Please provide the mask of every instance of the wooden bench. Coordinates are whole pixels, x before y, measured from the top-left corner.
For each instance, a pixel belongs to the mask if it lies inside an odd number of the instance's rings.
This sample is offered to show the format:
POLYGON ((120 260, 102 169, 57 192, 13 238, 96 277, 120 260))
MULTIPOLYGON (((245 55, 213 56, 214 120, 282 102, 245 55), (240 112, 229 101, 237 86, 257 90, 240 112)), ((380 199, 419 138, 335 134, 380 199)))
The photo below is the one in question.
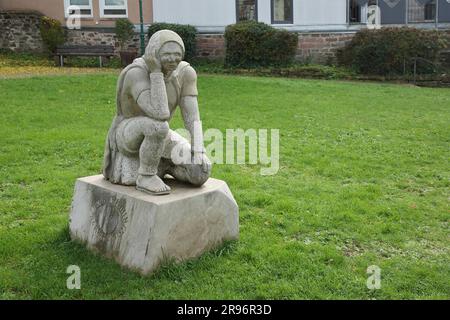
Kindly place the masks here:
POLYGON ((56 56, 59 56, 59 63, 62 68, 64 65, 64 56, 99 56, 99 62, 101 68, 103 64, 102 58, 105 57, 110 58, 108 57, 114 56, 114 46, 102 45, 89 46, 85 45, 65 45, 63 46, 58 46, 56 50, 56 56))

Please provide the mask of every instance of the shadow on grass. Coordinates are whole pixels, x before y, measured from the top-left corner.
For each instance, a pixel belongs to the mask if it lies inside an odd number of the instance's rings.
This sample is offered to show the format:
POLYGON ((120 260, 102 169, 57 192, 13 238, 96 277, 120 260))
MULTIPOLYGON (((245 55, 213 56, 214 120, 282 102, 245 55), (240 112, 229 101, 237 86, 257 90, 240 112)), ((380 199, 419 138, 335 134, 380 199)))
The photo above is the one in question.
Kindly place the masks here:
POLYGON ((167 258, 163 261, 158 269, 154 274, 155 278, 166 278, 179 277, 181 274, 189 272, 194 272, 198 269, 204 269, 205 265, 211 265, 208 269, 212 269, 213 265, 218 262, 218 258, 225 257, 229 256, 235 252, 239 241, 227 241, 222 245, 215 249, 205 253, 198 258, 190 259, 183 262, 178 262, 173 259, 167 258))
POLYGON ((162 286, 165 282, 173 283, 184 282, 184 279, 198 279, 203 272, 212 273, 221 264, 221 260, 234 254, 237 246, 237 241, 228 241, 218 248, 204 254, 200 257, 179 263, 169 259, 162 263, 158 270, 147 276, 143 276, 137 271, 124 268, 111 259, 89 250, 82 244, 71 240, 68 225, 64 229, 55 234, 53 238, 44 243, 36 244, 35 251, 24 264, 32 284, 29 291, 32 298, 47 299, 57 298, 62 299, 94 299, 98 296, 112 298, 125 298, 136 295, 145 288, 162 286), (79 266, 81 271, 81 288, 90 288, 85 292, 81 290, 68 290, 66 284, 71 274, 66 273, 67 268, 72 265, 79 266))

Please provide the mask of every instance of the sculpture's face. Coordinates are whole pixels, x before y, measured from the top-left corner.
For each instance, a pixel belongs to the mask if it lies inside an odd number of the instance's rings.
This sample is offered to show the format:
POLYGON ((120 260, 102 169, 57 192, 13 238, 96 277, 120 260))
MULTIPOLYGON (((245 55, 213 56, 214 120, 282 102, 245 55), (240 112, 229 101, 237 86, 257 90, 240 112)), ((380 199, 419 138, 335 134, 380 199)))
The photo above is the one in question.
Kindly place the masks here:
POLYGON ((174 71, 182 60, 182 48, 178 43, 174 42, 168 42, 161 47, 159 54, 162 70, 165 73, 170 73, 174 71))

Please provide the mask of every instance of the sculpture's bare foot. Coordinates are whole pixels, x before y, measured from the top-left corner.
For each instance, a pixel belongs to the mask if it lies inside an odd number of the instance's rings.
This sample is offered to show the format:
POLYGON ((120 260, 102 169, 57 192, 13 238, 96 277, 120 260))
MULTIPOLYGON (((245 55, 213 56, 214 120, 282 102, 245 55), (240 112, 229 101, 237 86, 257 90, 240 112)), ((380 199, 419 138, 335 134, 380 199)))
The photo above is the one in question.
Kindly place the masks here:
POLYGON ((166 195, 170 193, 171 189, 171 188, 164 183, 159 176, 156 175, 148 176, 139 175, 139 176, 136 183, 136 189, 153 195, 166 195))

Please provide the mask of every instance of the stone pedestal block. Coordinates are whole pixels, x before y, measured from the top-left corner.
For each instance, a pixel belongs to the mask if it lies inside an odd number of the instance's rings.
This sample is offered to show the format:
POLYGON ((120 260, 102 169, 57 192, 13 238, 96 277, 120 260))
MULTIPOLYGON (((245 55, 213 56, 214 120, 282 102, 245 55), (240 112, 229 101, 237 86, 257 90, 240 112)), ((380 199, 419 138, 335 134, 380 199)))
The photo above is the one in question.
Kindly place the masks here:
POLYGON ((239 231, 238 207, 226 183, 215 179, 209 179, 202 187, 197 188, 172 180, 165 181, 172 189, 172 194, 164 196, 154 196, 138 191, 132 187, 111 184, 100 175, 77 179, 70 217, 70 231, 72 239, 86 244, 88 248, 114 259, 123 266, 147 274, 157 269, 160 264, 169 260, 181 261, 199 256, 206 251, 218 246, 226 240, 238 239, 239 231))

